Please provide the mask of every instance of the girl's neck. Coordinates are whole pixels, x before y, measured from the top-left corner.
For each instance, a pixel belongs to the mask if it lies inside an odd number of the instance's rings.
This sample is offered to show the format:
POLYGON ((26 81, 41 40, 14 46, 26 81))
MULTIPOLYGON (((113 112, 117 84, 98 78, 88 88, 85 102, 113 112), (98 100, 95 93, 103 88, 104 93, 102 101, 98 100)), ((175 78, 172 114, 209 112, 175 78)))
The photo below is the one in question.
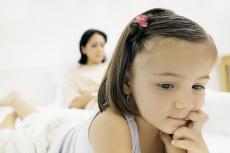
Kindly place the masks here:
POLYGON ((165 151, 164 143, 162 141, 159 134, 160 131, 156 128, 151 125, 145 120, 141 117, 135 117, 136 122, 137 124, 139 137, 139 141, 142 153, 164 153, 165 151))

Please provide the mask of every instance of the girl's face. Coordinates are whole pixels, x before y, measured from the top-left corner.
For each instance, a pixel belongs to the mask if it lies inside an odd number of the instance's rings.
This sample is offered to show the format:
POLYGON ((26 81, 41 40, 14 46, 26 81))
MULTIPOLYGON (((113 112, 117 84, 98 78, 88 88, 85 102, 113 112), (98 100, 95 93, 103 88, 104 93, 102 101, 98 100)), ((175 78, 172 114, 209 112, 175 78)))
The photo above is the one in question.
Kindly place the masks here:
POLYGON ((196 43, 180 40, 174 38, 156 39, 156 38, 149 41, 145 44, 145 49, 139 54, 135 58, 133 67, 131 71, 130 83, 132 95, 143 119, 153 126, 166 133, 171 134, 173 133, 175 129, 186 124, 185 119, 189 112, 201 109, 204 101, 205 89, 209 76, 210 71, 214 64, 216 56, 216 51, 211 41, 196 43))
POLYGON ((104 57, 104 52, 105 42, 106 44, 104 37, 101 35, 97 33, 93 34, 91 38, 88 41, 86 45, 86 46, 81 48, 83 53, 87 56, 87 65, 98 64, 100 64, 102 61, 104 57))

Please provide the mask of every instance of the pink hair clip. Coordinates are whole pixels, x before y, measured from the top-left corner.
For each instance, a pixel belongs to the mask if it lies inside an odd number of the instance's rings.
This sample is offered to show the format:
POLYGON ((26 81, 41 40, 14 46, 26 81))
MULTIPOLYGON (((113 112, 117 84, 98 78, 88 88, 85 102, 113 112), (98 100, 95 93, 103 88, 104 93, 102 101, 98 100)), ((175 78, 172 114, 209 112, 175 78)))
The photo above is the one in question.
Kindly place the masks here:
POLYGON ((142 27, 147 27, 147 16, 145 15, 140 15, 135 18, 137 23, 142 27))

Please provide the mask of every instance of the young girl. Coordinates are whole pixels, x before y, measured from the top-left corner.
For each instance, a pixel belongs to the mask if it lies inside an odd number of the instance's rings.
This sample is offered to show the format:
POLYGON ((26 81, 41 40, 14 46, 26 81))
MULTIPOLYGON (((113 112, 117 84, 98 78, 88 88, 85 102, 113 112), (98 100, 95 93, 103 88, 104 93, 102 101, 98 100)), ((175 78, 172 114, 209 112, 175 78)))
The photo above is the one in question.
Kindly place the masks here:
MULTIPOLYGON (((163 9, 152 9, 135 17, 125 28, 119 40, 110 64, 107 70, 99 90, 98 97, 100 112, 93 114, 87 121, 65 128, 71 122, 60 125, 56 129, 52 134, 53 138, 47 149, 49 153, 167 153, 209 153, 208 149, 202 136, 201 130, 203 125, 207 120, 207 116, 202 110, 205 92, 205 86, 209 78, 209 74, 215 62, 217 55, 215 45, 209 34, 205 32, 203 28, 196 23, 169 10, 163 9)), ((26 107, 25 103, 17 98, 11 96, 2 101, 2 105, 8 103, 13 100, 16 114, 19 114, 16 105, 26 107)), ((29 116, 37 113, 27 107, 27 111, 29 116)), ((33 140, 33 145, 38 143, 38 141, 33 140)), ((52 128, 44 128, 52 132, 52 128)), ((73 118, 81 118, 78 116, 73 116, 73 118)))
POLYGON ((79 66, 72 69, 67 73, 65 80, 63 94, 63 99, 64 105, 68 107, 79 108, 84 108, 89 109, 98 110, 97 99, 97 92, 107 67, 107 63, 105 63, 105 46, 107 41, 107 37, 105 33, 99 30, 95 29, 90 29, 85 31, 82 36, 80 40, 79 47, 80 54, 81 56, 79 62, 79 66))
POLYGON ((96 115, 92 121, 89 130, 89 138, 90 146, 94 153, 158 153, 180 153, 184 152, 191 153, 209 153, 208 149, 204 141, 201 133, 201 129, 208 117, 201 109, 204 101, 205 90, 205 86, 209 78, 209 74, 215 62, 217 55, 216 47, 210 35, 204 31, 204 29, 196 23, 169 10, 161 9, 152 9, 139 15, 135 18, 127 25, 122 34, 117 45, 111 62, 99 90, 99 106, 101 112, 96 115))

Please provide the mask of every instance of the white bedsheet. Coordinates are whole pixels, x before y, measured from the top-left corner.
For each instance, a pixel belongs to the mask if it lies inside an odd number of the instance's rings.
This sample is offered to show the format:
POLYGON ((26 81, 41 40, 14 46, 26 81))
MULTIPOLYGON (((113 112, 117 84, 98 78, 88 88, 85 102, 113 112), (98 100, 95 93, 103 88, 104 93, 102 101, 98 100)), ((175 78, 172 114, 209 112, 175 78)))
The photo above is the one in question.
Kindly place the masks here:
MULTIPOLYGON (((230 117, 229 119, 230 113, 229 114, 230 104, 230 93, 207 91, 206 103, 204 107, 205 111, 209 114, 210 119, 204 128, 203 132, 204 138, 205 139, 207 144, 210 151, 210 153, 226 153, 230 144, 230 117)), ((0 123, 6 115, 12 110, 8 108, 4 108, 0 107, 0 123)))
MULTIPOLYGON (((24 121, 20 123, 16 129, 12 131, 6 130, 1 130, 0 149, 0 153, 47 153, 47 149, 51 147, 54 148, 59 148, 60 144, 65 136, 66 132, 73 126, 80 124, 91 116, 93 112, 85 110, 77 109, 70 109, 48 108, 50 109, 44 108, 37 108, 41 111, 32 114, 24 119, 24 121)), ((53 153, 58 152, 57 150, 53 153)))
POLYGON ((208 132, 204 131, 203 134, 205 140, 207 145, 208 145, 208 146, 210 153, 226 153, 230 151, 227 151, 229 146, 230 146, 230 136, 226 136, 219 134, 211 132, 208 132))

